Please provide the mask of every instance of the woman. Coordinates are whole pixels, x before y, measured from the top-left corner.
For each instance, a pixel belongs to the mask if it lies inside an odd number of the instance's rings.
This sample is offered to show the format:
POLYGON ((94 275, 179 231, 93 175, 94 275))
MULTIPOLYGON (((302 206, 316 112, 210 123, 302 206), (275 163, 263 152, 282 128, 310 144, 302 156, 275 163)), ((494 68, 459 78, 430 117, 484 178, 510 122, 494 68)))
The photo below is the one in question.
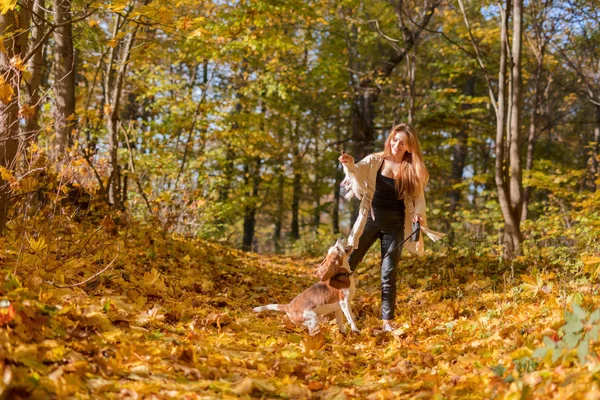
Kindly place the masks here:
MULTIPOLYGON (((371 154, 355 165, 353 157, 344 153, 338 159, 343 165, 346 177, 342 184, 348 191, 346 198, 357 197, 361 202, 359 214, 348 239, 348 245, 354 249, 349 258, 349 263, 353 272, 377 238, 381 240, 381 288, 383 331, 393 331, 390 322, 394 316, 396 293, 396 271, 402 248, 398 248, 384 258, 383 257, 412 233, 412 222, 420 222, 423 231, 434 241, 444 235, 426 229, 426 207, 423 190, 430 176, 425 166, 415 131, 409 124, 400 124, 393 127, 386 140, 383 152, 371 154)), ((407 241, 403 246, 416 254, 423 255, 423 239, 421 234, 418 242, 407 241)))

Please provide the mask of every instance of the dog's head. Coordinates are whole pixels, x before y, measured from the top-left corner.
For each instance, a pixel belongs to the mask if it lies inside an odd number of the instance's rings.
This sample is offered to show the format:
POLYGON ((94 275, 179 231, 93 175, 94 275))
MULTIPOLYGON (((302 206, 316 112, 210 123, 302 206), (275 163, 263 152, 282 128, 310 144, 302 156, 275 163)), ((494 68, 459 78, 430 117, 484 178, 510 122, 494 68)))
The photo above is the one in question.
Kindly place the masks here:
MULTIPOLYGON (((343 238, 339 238, 333 246, 331 246, 324 260, 320 264, 313 275, 318 278, 323 282, 327 281, 343 270, 351 271, 348 262, 348 257, 351 247, 345 248, 345 241, 343 238)), ((348 281, 348 287, 349 285, 349 279, 348 281)))

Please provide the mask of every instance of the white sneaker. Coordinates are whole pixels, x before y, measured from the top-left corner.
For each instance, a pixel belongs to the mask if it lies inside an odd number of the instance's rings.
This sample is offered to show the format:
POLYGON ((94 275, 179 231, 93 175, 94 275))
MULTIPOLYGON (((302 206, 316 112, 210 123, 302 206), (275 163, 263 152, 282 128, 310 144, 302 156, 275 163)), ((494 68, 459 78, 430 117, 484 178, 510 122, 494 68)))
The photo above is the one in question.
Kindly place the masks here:
POLYGON ((394 330, 394 329, 390 323, 386 321, 387 322, 383 322, 382 329, 383 332, 393 332, 394 330))

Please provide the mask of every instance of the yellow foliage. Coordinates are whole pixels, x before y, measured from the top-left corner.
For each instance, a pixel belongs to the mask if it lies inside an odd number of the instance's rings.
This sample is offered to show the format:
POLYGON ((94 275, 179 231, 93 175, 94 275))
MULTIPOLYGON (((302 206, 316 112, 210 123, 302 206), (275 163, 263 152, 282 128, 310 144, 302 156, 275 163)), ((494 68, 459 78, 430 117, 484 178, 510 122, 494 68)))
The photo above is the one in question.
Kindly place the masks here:
POLYGON ((26 104, 23 104, 19 110, 19 116, 20 118, 29 119, 35 115, 35 108, 26 104))
POLYGON ((14 91, 12 87, 9 82, 6 82, 4 76, 0 75, 0 99, 4 104, 8 104, 12 99, 14 95, 14 91))
POLYGON ((0 14, 4 15, 5 14, 9 11, 14 10, 17 4, 17 0, 0 0, 0 14))
MULTIPOLYGON (((509 381, 530 385, 539 398, 557 397, 588 387, 584 368, 570 364, 564 371, 584 374, 557 390, 553 374, 542 375, 545 359, 537 370, 526 370, 543 335, 555 336, 562 323, 562 294, 552 289, 557 278, 545 268, 528 272, 518 268, 514 282, 507 278, 508 270, 500 270, 494 258, 438 255, 418 259, 406 258, 400 263, 396 321, 399 329, 389 334, 380 331, 380 286, 376 262, 367 262, 358 270, 359 288, 352 307, 363 333, 341 335, 332 316, 323 320, 318 334, 311 337, 303 326, 294 326, 282 312, 252 313, 253 307, 274 302, 285 303, 315 280, 310 274, 321 259, 296 259, 246 254, 211 243, 158 234, 155 229, 133 225, 125 230, 110 216, 98 223, 99 231, 71 223, 55 236, 27 236, 24 254, 19 236, 8 237, 0 249, 0 289, 19 312, 0 332, 0 370, 4 358, 11 360, 13 379, 23 383, 22 390, 40 390, 72 397, 123 396, 125 388, 130 395, 187 398, 234 398, 247 397, 288 398, 458 398, 465 393, 478 393, 477 398, 505 397, 519 392, 509 381), (115 266, 85 284, 61 289, 50 284, 66 286, 81 282, 99 272, 117 254, 115 266), (24 286, 10 276, 18 262, 18 276, 26 277, 24 286), (57 262, 41 268, 40 252, 57 262), (31 373, 40 376, 34 389, 31 373), (62 247, 48 249, 50 243, 58 242, 62 247)), ((586 266, 600 263, 597 254, 582 257, 586 266)), ((517 262, 525 265, 533 260, 521 257, 517 262)))

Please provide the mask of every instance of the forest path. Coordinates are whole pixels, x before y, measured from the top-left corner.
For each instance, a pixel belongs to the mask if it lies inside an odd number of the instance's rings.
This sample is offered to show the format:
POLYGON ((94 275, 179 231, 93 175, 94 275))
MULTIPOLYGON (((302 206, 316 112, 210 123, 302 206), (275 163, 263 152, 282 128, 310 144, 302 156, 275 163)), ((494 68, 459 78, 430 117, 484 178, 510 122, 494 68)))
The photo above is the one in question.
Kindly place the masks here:
MULTIPOLYGON (((311 275, 320 258, 297 259, 247 254, 197 240, 165 239, 148 232, 131 234, 114 267, 84 286, 60 289, 41 282, 33 273, 3 282, 2 297, 11 300, 18 314, 14 320, 0 329, 0 372, 10 370, 11 380, 8 389, 0 387, 10 398, 87 397, 141 398, 234 398, 245 397, 284 398, 445 398, 457 397, 488 398, 523 390, 524 383, 545 393, 547 386, 530 355, 545 334, 555 334, 556 325, 562 323, 562 309, 550 292, 534 284, 504 287, 508 275, 494 274, 492 266, 472 255, 444 255, 403 259, 399 271, 396 332, 380 333, 377 255, 371 255, 359 269, 357 294, 352 305, 362 334, 341 335, 333 318, 321 324, 321 333, 311 338, 303 327, 292 326, 283 312, 254 313, 251 308, 273 302, 285 303, 316 281, 311 275)), ((71 265, 40 277, 45 280, 80 281, 99 269, 97 262, 71 265)))

